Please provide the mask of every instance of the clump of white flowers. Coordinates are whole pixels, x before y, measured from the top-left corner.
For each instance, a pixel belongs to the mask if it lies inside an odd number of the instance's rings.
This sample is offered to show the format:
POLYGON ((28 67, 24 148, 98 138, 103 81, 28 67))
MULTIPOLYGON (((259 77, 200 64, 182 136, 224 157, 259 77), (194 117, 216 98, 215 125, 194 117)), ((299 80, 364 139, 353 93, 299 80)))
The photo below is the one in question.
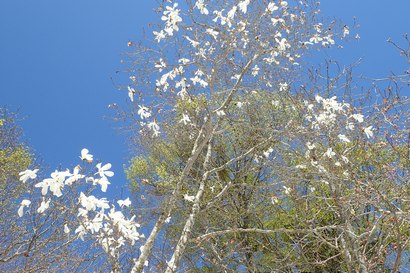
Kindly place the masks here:
MULTIPOLYGON (((98 198, 90 194, 90 190, 85 193, 80 190, 78 198, 72 198, 78 200, 77 222, 77 226, 73 223, 74 232, 78 239, 82 239, 88 235, 93 236, 105 251, 112 256, 116 256, 122 246, 128 243, 133 246, 137 241, 144 236, 138 232, 139 225, 135 220, 135 215, 128 219, 122 211, 116 209, 114 203, 110 203, 106 198, 98 198)), ((81 173, 82 169, 79 165, 74 168, 72 173, 70 170, 59 171, 57 170, 51 173, 51 177, 33 185, 41 190, 41 200, 37 209, 34 211, 40 215, 45 214, 50 207, 55 206, 59 208, 62 212, 68 212, 70 209, 60 204, 60 199, 63 195, 77 193, 72 191, 65 191, 65 187, 72 187, 76 184, 81 184, 86 185, 91 182, 93 186, 100 185, 102 192, 106 192, 108 185, 110 184, 109 179, 114 176, 114 172, 110 170, 112 166, 110 163, 105 164, 99 163, 96 166, 96 171, 93 176, 87 176, 81 173)), ((29 179, 33 180, 37 178, 38 169, 33 170, 27 170, 20 173, 20 180, 25 184, 29 179)), ((17 214, 20 218, 24 216, 24 209, 32 206, 32 200, 25 199, 21 201, 17 214)), ((84 148, 81 152, 80 159, 89 164, 93 162, 93 155, 89 154, 88 150, 84 148)), ((131 206, 131 200, 128 198, 123 200, 119 200, 118 204, 122 209, 131 206)), ((64 233, 68 234, 72 231, 66 222, 62 227, 64 233)))

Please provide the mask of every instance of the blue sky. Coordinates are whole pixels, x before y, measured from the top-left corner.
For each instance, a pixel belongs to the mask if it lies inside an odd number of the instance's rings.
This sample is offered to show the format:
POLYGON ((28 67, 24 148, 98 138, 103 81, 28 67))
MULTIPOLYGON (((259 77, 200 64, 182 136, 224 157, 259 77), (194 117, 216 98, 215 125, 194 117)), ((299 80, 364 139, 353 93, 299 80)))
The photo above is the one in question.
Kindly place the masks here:
MULTIPOLYGON (((126 184, 121 165, 126 164, 129 154, 126 136, 114 128, 119 126, 103 116, 109 116, 108 104, 115 102, 124 105, 128 102, 126 94, 117 90, 110 78, 114 78, 121 84, 126 84, 124 77, 118 77, 116 71, 126 68, 120 62, 122 53, 127 51, 127 40, 137 41, 141 38, 142 30, 148 23, 157 20, 152 10, 155 0, 93 0, 81 1, 41 0, 33 1, 11 0, 0 0, 0 104, 20 113, 25 119, 22 123, 28 143, 52 167, 71 167, 78 163, 77 159, 81 149, 86 146, 98 160, 113 162, 117 186, 126 184)), ((335 53, 337 58, 347 65, 363 57, 363 63, 358 72, 374 77, 384 76, 393 71, 401 73, 409 66, 393 47, 385 42, 388 37, 401 42, 401 35, 409 31, 410 21, 408 14, 410 7, 410 0, 383 1, 359 0, 345 0, 341 1, 327 0, 322 3, 322 10, 326 16, 339 18, 350 24, 355 15, 360 25, 359 32, 361 38, 359 42, 352 42, 341 52, 335 53)))

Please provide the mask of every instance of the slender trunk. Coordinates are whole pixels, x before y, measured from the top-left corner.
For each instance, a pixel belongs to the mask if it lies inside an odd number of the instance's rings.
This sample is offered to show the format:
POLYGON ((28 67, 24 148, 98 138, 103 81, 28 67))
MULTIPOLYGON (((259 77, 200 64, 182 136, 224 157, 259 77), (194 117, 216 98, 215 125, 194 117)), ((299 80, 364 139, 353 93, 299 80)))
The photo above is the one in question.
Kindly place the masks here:
POLYGON ((164 202, 163 211, 158 219, 147 240, 145 244, 141 248, 141 253, 139 257, 131 271, 133 273, 141 273, 146 262, 148 258, 151 253, 154 243, 158 235, 165 223, 165 221, 171 213, 175 205, 175 203, 180 193, 183 184, 191 171, 194 164, 198 158, 206 144, 212 136, 213 130, 211 130, 211 120, 208 116, 208 120, 204 124, 201 129, 196 139, 192 152, 192 154, 187 163, 176 186, 176 187, 168 201, 164 202))
MULTIPOLYGON (((394 273, 399 272, 401 261, 403 248, 401 240, 402 241, 400 229, 399 226, 401 225, 397 225, 396 230, 397 228, 397 242, 396 257, 395 262, 394 264, 391 272, 394 273)), ((397 221, 397 217, 395 217, 396 222, 397 221)))
MULTIPOLYGON (((210 173, 209 171, 205 171, 205 172, 200 182, 199 188, 195 197, 191 212, 186 222, 183 230, 174 252, 172 257, 168 264, 168 267, 165 273, 170 273, 175 272, 178 267, 186 246, 194 225, 196 216, 200 210, 200 202, 204 193, 205 189, 205 185, 210 173)), ((210 160, 212 151, 212 147, 211 142, 209 142, 206 157, 203 164, 204 170, 208 169, 208 165, 210 160)))
POLYGON ((345 230, 341 236, 342 244, 344 249, 345 255, 348 259, 347 267, 348 266, 351 272, 353 267, 353 272, 357 271, 355 263, 359 262, 358 263, 359 268, 358 272, 363 273, 368 273, 365 259, 359 248, 358 241, 359 237, 355 235, 355 233, 351 223, 350 209, 342 204, 339 196, 341 196, 340 192, 339 185, 335 185, 332 180, 330 183, 331 190, 335 199, 336 204, 338 208, 338 212, 341 218, 341 222, 345 224, 345 230))

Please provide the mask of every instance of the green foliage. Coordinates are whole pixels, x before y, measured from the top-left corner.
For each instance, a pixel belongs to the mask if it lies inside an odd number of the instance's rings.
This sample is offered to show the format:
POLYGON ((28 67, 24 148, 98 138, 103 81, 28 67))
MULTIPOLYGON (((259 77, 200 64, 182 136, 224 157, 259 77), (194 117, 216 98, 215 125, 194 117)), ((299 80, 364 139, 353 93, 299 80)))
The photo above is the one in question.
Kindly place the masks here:
POLYGON ((13 180, 14 182, 18 180, 19 176, 19 172, 26 170, 32 163, 32 159, 31 155, 28 151, 28 149, 22 146, 15 147, 0 150, 0 184, 3 186, 4 183, 8 183, 7 181, 13 180))
POLYGON ((130 189, 135 192, 140 188, 140 184, 142 183, 153 186, 154 190, 158 192, 162 192, 168 189, 174 185, 175 179, 179 173, 179 167, 177 163, 178 158, 176 149, 174 145, 171 145, 164 142, 157 142, 152 148, 152 153, 149 157, 137 156, 132 159, 128 167, 125 167, 126 176, 130 183, 130 189))
POLYGON ((32 154, 29 151, 28 147, 21 143, 20 136, 20 130, 18 126, 15 122, 15 114, 12 113, 5 109, 0 109, 0 186, 2 189, 6 188, 8 183, 19 184, 19 173, 27 169, 33 162, 32 154))

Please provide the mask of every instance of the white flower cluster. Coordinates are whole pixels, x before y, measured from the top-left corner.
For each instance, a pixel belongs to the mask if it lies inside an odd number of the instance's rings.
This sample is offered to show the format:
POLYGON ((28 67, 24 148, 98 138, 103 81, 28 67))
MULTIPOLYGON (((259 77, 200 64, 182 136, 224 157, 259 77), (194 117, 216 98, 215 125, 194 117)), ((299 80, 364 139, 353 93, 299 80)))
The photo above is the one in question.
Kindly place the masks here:
POLYGON ((159 43, 162 39, 166 38, 166 35, 171 36, 173 36, 174 32, 179 30, 178 24, 183 21, 179 14, 181 9, 177 9, 178 5, 176 2, 172 7, 171 6, 167 6, 161 18, 165 23, 165 28, 159 32, 154 31, 155 38, 159 43))
MULTIPOLYGON (((84 192, 80 192, 78 199, 78 225, 75 230, 75 234, 81 239, 86 235, 90 235, 95 237, 102 247, 109 255, 116 256, 120 248, 128 242, 130 245, 134 245, 136 241, 143 237, 138 231, 140 225, 135 222, 135 216, 128 218, 120 211, 115 208, 114 204, 110 205, 109 201, 104 198, 98 198, 93 195, 87 196, 84 192)), ((58 198, 62 196, 65 186, 70 186, 81 181, 85 183, 91 182, 95 185, 101 185, 101 192, 106 192, 109 183, 108 178, 113 176, 110 163, 104 164, 98 163, 96 166, 97 172, 92 176, 87 177, 81 173, 81 168, 77 165, 71 173, 68 169, 64 171, 55 171, 51 174, 51 178, 47 178, 40 182, 35 184, 35 188, 41 188, 42 199, 36 213, 41 215, 49 209, 53 201, 52 198, 58 198), (49 191, 53 194, 48 198, 45 197, 49 191)), ((34 170, 27 170, 20 173, 20 179, 24 184, 30 179, 37 179, 38 168, 34 170)), ((24 217, 24 209, 31 206, 32 201, 26 199, 21 201, 20 206, 17 212, 19 217, 24 217)), ((93 157, 87 149, 82 149, 80 158, 86 162, 92 163, 93 157)), ((124 200, 118 200, 118 205, 123 208, 131 205, 131 202, 128 198, 124 200)), ((70 234, 70 229, 68 225, 64 223, 63 229, 64 233, 70 234)), ((62 210, 70 211, 65 207, 61 207, 62 210)), ((56 206, 59 202, 56 199, 56 206)))
MULTIPOLYGON (((337 101, 336 96, 327 99, 320 96, 321 95, 316 95, 315 98, 317 104, 315 105, 310 103, 306 101, 304 103, 308 112, 305 118, 311 123, 311 127, 318 130, 324 129, 328 129, 335 126, 341 122, 345 122, 345 126, 346 130, 350 131, 354 130, 357 123, 364 123, 364 117, 361 113, 351 114, 352 110, 349 104, 344 102, 341 103, 337 101)), ((373 138, 373 126, 363 127, 362 132, 369 138, 373 138)), ((339 140, 346 142, 351 142, 344 134, 339 134, 339 140)))
MULTIPOLYGON (((95 234, 98 241, 104 250, 112 256, 115 256, 120 247, 122 247, 126 242, 130 242, 131 246, 143 236, 136 230, 141 226, 134 221, 135 215, 128 220, 121 211, 116 210, 114 205, 110 206, 108 201, 104 198, 99 199, 91 195, 87 197, 82 191, 79 198, 79 202, 81 206, 78 210, 78 215, 81 219, 81 223, 74 232, 83 240, 85 234, 95 234), (110 209, 107 214, 106 209, 110 209)), ((132 203, 128 200, 120 200, 117 202, 123 206, 128 206, 132 203)))
POLYGON ((346 110, 351 106, 346 103, 340 103, 336 100, 336 96, 326 99, 316 94, 315 98, 317 105, 310 104, 307 102, 305 102, 308 111, 311 114, 306 117, 311 123, 312 128, 319 130, 323 128, 328 128, 336 123, 339 114, 344 115, 346 114, 346 110))

